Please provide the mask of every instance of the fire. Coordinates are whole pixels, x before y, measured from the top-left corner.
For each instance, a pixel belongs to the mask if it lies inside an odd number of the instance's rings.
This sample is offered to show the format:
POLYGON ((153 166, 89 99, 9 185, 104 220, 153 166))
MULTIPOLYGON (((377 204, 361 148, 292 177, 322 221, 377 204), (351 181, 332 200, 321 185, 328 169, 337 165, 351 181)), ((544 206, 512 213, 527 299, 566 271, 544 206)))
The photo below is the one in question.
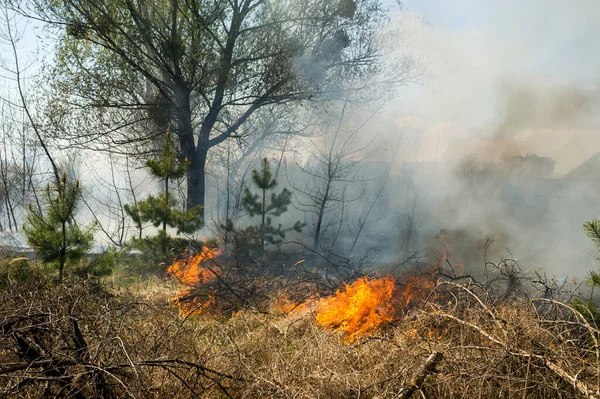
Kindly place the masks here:
POLYGON ((306 311, 311 311, 315 309, 319 302, 319 295, 316 293, 309 295, 308 298, 302 301, 298 301, 291 298, 290 294, 280 293, 274 298, 271 308, 272 313, 282 315, 303 313, 306 311))
POLYGON ((215 271, 201 266, 207 260, 213 259, 221 254, 223 250, 204 247, 199 253, 177 260, 167 269, 167 273, 179 280, 183 285, 191 285, 206 284, 215 277, 215 271))
POLYGON ((300 306, 301 304, 297 302, 292 300, 289 295, 284 294, 280 294, 275 297, 272 307, 273 309, 273 313, 278 314, 287 314, 292 312, 300 306))
POLYGON ((413 277, 407 280, 403 288, 400 292, 399 296, 403 301, 404 308, 407 308, 416 301, 425 299, 428 294, 435 288, 435 283, 429 274, 421 274, 413 277))
POLYGON ((319 325, 346 333, 345 342, 352 342, 362 335, 370 335, 381 326, 392 321, 395 315, 394 297, 395 281, 392 277, 388 277, 372 280, 368 277, 364 277, 351 284, 346 284, 344 290, 338 290, 335 295, 321 300, 317 312, 316 320, 319 325))
POLYGON ((193 292, 195 288, 205 286, 216 280, 221 274, 218 268, 205 265, 207 261, 213 259, 221 254, 223 250, 203 247, 199 253, 187 257, 183 257, 175 262, 167 269, 167 273, 177 279, 183 285, 187 287, 182 290, 178 291, 171 301, 179 307, 183 316, 187 316, 193 314, 199 314, 210 308, 215 304, 215 300, 213 296, 209 294, 205 298, 201 298, 193 292))

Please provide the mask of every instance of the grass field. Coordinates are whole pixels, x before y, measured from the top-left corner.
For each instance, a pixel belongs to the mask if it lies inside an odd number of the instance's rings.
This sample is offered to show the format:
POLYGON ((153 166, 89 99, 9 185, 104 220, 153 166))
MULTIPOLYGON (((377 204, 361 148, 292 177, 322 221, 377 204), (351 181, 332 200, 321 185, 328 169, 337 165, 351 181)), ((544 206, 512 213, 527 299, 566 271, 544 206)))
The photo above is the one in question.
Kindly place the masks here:
POLYGON ((59 286, 42 277, 17 281, 1 275, 0 306, 0 392, 2 397, 145 398, 400 398, 412 396, 419 398, 598 398, 600 361, 598 341, 600 334, 591 305, 532 296, 499 275, 494 284, 480 284, 468 279, 454 279, 437 276, 388 277, 391 286, 374 277, 369 282, 380 282, 377 289, 390 289, 379 296, 356 285, 340 286, 337 296, 314 296, 305 303, 294 303, 285 292, 274 292, 258 306, 242 306, 234 311, 219 311, 219 297, 215 298, 214 306, 201 312, 184 312, 173 300, 182 289, 174 279, 153 277, 124 283, 123 275, 97 279, 74 279, 59 286), (433 365, 425 363, 432 355, 436 357, 433 365))

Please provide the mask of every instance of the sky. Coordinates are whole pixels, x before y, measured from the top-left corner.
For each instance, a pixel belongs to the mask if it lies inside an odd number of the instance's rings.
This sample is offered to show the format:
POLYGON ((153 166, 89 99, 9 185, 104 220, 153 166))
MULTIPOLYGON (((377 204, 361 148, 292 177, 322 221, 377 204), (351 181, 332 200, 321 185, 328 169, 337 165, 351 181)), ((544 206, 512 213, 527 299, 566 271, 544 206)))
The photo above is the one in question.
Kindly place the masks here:
POLYGON ((502 156, 532 153, 551 157, 557 162, 556 171, 558 175, 564 174, 600 150, 600 120, 594 114, 600 98, 600 53, 597 48, 597 39, 600 35, 600 4, 594 0, 559 1, 555 0, 502 1, 466 0, 443 1, 425 0, 405 0, 401 12, 394 6, 393 23, 399 25, 405 36, 401 43, 409 53, 426 65, 429 75, 418 84, 401 89, 396 99, 386 106, 386 129, 394 136, 401 130, 408 145, 415 147, 409 151, 418 160, 432 161, 458 157, 465 153, 473 152, 490 159, 497 159, 502 156))

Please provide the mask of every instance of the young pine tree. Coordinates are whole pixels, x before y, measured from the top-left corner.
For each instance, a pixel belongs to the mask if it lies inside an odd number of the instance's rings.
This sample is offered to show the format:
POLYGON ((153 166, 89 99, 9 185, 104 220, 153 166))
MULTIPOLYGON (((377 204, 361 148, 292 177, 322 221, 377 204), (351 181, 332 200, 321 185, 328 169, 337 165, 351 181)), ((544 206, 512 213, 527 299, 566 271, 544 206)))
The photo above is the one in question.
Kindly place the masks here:
POLYGON ((31 205, 28 209, 24 230, 28 242, 37 254, 47 263, 56 264, 58 268, 58 283, 62 282, 66 264, 81 259, 89 250, 93 240, 92 228, 83 231, 76 221, 75 216, 81 197, 81 189, 79 181, 72 182, 68 180, 67 174, 63 172, 62 179, 53 185, 48 184, 45 193, 45 211, 31 205))
POLYGON ((249 188, 245 189, 243 201, 243 207, 251 217, 258 216, 261 221, 258 229, 260 238, 261 250, 264 253, 267 243, 276 244, 282 241, 285 237, 286 232, 292 230, 300 232, 303 226, 302 222, 298 221, 291 227, 283 230, 280 223, 277 228, 272 225, 272 216, 278 217, 287 211, 287 207, 291 202, 292 192, 285 188, 278 194, 272 191, 276 188, 277 183, 270 170, 270 165, 268 159, 263 158, 261 170, 252 170, 252 178, 254 185, 259 190, 259 194, 253 194, 249 188), (266 194, 270 191, 270 197, 266 194))
POLYGON ((162 152, 160 158, 148 160, 145 164, 152 176, 164 182, 164 190, 157 196, 152 195, 134 205, 125 204, 124 209, 137 225, 144 223, 150 223, 155 227, 161 227, 156 238, 133 238, 132 243, 133 247, 139 249, 143 252, 154 248, 157 243, 164 261, 169 257, 169 245, 172 240, 167 231, 167 227, 175 228, 178 234, 185 233, 190 234, 195 232, 203 226, 201 215, 202 207, 198 206, 187 210, 180 209, 177 199, 171 194, 169 183, 185 177, 188 162, 180 158, 173 143, 171 135, 167 132, 162 141, 162 152))
MULTIPOLYGON (((589 238, 593 241, 600 252, 600 220, 594 219, 583 224, 584 230, 589 238)), ((594 271, 589 272, 588 284, 593 289, 600 286, 600 272, 594 271)), ((600 257, 598 259, 600 262, 600 257)))
MULTIPOLYGON (((600 309, 597 304, 593 299, 594 288, 600 287, 600 272, 596 271, 590 271, 587 283, 591 288, 590 300, 576 299, 572 300, 570 304, 585 317, 588 322, 597 328, 600 327, 600 309)), ((583 226, 587 236, 594 242, 600 252, 600 220, 594 218, 593 220, 586 222, 583 226)), ((600 257, 596 259, 600 261, 600 257)))

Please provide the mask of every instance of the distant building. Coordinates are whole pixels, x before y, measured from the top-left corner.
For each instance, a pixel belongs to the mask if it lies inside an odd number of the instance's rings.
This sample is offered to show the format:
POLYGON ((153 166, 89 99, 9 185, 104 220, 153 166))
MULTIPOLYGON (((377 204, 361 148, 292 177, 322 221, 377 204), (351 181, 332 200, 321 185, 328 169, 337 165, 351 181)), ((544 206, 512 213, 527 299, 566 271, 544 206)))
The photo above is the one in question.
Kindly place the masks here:
POLYGON ((541 157, 535 154, 530 155, 528 154, 525 156, 512 156, 502 157, 502 165, 508 177, 517 177, 540 178, 545 179, 554 177, 554 169, 556 162, 552 159, 548 157, 541 157))
POLYGON ((568 173, 565 177, 565 179, 576 180, 583 180, 596 181, 600 180, 600 153, 597 153, 587 160, 580 165, 576 167, 568 173))

